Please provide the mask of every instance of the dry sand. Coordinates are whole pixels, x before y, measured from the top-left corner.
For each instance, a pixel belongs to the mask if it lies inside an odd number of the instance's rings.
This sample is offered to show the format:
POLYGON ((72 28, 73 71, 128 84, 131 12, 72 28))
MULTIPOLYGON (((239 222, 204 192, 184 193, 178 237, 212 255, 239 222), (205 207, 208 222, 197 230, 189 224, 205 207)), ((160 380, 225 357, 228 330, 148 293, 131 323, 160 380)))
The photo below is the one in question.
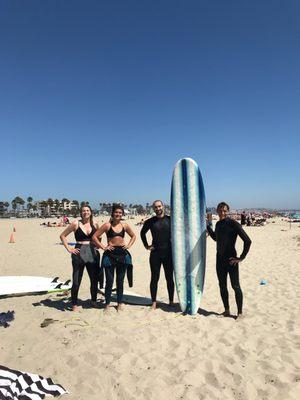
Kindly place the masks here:
MULTIPOLYGON (((287 222, 277 219, 263 227, 251 227, 245 228, 253 242, 249 255, 240 266, 241 285, 244 292, 244 303, 245 319, 239 322, 232 318, 218 318, 217 314, 223 311, 215 272, 215 243, 208 238, 207 270, 204 296, 199 314, 193 317, 180 315, 179 307, 172 311, 165 305, 154 312, 145 307, 127 305, 122 313, 117 313, 113 307, 109 316, 105 315, 102 309, 89 308, 89 281, 86 273, 78 296, 82 301, 79 314, 70 312, 68 298, 54 294, 2 299, 0 303, 0 312, 15 310, 15 319, 7 329, 0 327, 0 363, 6 366, 51 377, 70 391, 69 400, 127 399, 279 399, 284 400, 299 398, 300 390, 299 292, 300 282, 299 267, 300 233, 299 224, 294 224, 290 230, 287 222), (56 322, 43 329, 39 326, 45 318, 54 318, 56 322), (267 285, 260 285, 260 279, 267 279, 267 285)), ((59 276, 63 279, 71 278, 71 263, 69 255, 59 243, 59 235, 63 228, 44 228, 39 225, 42 220, 0 220, 0 259, 1 275, 22 275, 59 276), (16 244, 9 244, 8 240, 14 226, 16 244)), ((131 251, 134 262, 134 291, 149 297, 149 279, 148 255, 139 238, 131 251)), ((167 301, 166 283, 162 272, 159 287, 159 299, 167 301)), ((233 292, 229 285, 231 311, 235 315, 236 309, 233 292)), ((132 226, 137 221, 130 219, 132 226)), ((139 234, 140 228, 134 227, 139 234)))

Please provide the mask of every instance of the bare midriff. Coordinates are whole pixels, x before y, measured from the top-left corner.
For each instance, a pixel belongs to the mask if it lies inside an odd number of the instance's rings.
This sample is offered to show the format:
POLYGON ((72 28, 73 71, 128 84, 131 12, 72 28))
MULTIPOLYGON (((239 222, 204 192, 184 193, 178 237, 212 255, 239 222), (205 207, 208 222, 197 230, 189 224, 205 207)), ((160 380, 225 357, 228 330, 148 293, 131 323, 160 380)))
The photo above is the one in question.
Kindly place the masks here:
POLYGON ((115 237, 108 239, 108 244, 114 247, 121 247, 125 245, 125 241, 124 238, 123 238, 119 236, 116 237, 115 237))

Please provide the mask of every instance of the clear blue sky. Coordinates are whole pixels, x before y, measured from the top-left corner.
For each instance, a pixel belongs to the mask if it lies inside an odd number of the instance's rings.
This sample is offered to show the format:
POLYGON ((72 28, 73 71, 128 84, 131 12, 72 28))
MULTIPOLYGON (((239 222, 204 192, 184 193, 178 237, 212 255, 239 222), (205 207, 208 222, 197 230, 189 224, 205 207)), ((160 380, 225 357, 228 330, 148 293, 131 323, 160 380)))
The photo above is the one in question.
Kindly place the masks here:
POLYGON ((300 4, 299 0, 279 1, 274 0, 158 1, 132 0, 104 1, 30 0, 24 1, 0 0, 0 89, 1 179, 0 200, 10 200, 17 195, 41 199, 50 197, 89 200, 93 205, 103 201, 148 202, 157 197, 169 202, 170 184, 173 166, 180 157, 193 157, 202 171, 208 206, 224 199, 235 208, 252 207, 300 208, 299 174, 300 170, 300 4))

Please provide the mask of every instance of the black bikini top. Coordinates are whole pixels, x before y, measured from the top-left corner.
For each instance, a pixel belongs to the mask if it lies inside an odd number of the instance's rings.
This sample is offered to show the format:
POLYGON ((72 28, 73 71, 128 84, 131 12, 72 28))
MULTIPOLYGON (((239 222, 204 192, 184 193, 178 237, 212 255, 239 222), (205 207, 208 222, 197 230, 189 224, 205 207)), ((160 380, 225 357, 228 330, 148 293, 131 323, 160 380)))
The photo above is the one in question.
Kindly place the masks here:
POLYGON ((86 234, 82 229, 80 225, 78 225, 78 227, 76 231, 75 232, 75 238, 77 242, 86 241, 91 241, 93 235, 96 231, 96 229, 93 225, 92 228, 92 229, 89 235, 86 234))
POLYGON ((123 226, 123 229, 119 232, 115 232, 112 228, 112 227, 111 225, 109 230, 108 230, 106 234, 108 239, 109 239, 119 236, 123 238, 124 238, 125 234, 125 230, 123 226))

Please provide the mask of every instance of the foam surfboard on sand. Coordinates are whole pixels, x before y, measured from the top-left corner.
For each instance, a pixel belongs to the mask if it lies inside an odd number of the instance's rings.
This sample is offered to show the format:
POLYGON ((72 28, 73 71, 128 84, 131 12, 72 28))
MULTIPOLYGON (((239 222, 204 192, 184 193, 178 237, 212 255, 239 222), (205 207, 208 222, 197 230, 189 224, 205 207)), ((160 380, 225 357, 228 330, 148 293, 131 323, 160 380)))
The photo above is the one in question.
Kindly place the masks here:
POLYGON ((24 276, 0 276, 0 297, 7 297, 27 295, 49 293, 55 292, 66 291, 71 289, 71 285, 70 280, 64 282, 60 281, 58 277, 52 277, 24 276))
POLYGON ((179 300, 182 311, 188 314, 196 314, 198 311, 203 291, 205 273, 206 253, 206 224, 205 215, 206 211, 204 187, 200 171, 196 162, 189 158, 185 158, 178 161, 175 166, 172 179, 171 198, 171 225, 172 249, 176 287, 179 300))
MULTIPOLYGON (((128 290, 124 290, 123 295, 123 302, 127 304, 136 305, 147 306, 152 304, 152 302, 151 298, 141 296, 140 294, 128 290)), ((112 293, 112 295, 111 300, 115 302, 117 301, 117 297, 116 293, 112 293)), ((100 293, 104 295, 105 294, 104 290, 100 290, 100 293)))

